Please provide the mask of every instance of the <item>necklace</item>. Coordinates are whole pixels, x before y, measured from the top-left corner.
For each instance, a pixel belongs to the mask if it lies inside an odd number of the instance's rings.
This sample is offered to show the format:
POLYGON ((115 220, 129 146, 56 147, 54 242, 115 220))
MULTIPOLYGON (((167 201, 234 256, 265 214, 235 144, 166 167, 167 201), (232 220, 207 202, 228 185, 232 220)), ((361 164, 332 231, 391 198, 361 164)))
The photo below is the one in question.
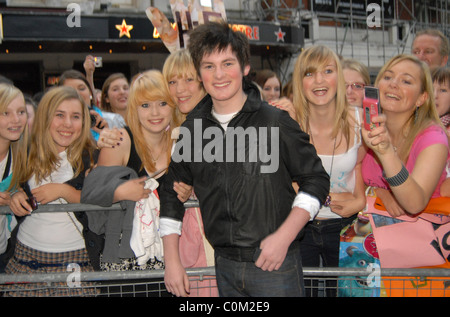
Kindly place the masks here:
MULTIPOLYGON (((336 141, 337 137, 335 137, 334 140, 334 144, 333 149, 331 162, 330 166, 330 170, 329 174, 330 180, 331 178, 332 172, 334 160, 336 145, 336 141)), ((326 199, 323 205, 326 207, 327 207, 330 205, 331 201, 331 196, 329 195, 327 195, 326 199)), ((311 130, 309 130, 312 143, 314 146, 314 141, 311 130)))
POLYGON ((164 152, 166 145, 166 144, 164 141, 163 147, 160 152, 156 159, 154 158, 152 154, 152 150, 150 149, 149 153, 154 164, 155 163, 156 163, 164 152))
POLYGON ((217 115, 216 111, 215 111, 214 107, 212 107, 211 112, 211 113, 216 120, 222 125, 226 125, 233 119, 238 115, 239 111, 233 114, 231 118, 229 120, 223 121, 223 122, 218 119, 216 115, 217 115))
POLYGON ((404 138, 398 145, 395 145, 392 143, 393 148, 396 153, 399 149, 400 149, 404 142, 404 138))
MULTIPOLYGON (((336 137, 334 138, 334 142, 332 158, 330 166, 330 171, 329 176, 331 181, 331 178, 333 166, 335 153, 336 145, 336 137)), ((331 202, 331 196, 329 195, 327 195, 326 199, 323 205, 326 207, 329 207, 331 202)))

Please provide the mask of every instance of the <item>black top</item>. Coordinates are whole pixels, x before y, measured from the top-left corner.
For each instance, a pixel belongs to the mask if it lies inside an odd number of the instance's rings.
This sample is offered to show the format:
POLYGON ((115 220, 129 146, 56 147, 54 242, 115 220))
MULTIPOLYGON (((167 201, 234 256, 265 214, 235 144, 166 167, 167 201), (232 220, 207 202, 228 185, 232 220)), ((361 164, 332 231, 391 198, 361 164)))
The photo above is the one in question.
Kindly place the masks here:
MULTIPOLYGON (((129 159, 127 163, 127 167, 129 167, 136 171, 139 177, 148 176, 147 172, 146 171, 143 167, 142 161, 139 156, 136 150, 132 133, 129 127, 125 127, 125 129, 129 135, 131 141, 131 145, 129 159)), ((166 174, 165 174, 156 179, 160 185, 162 181, 163 181, 166 174)), ((159 196, 159 194, 160 186, 158 186, 157 191, 159 196)))

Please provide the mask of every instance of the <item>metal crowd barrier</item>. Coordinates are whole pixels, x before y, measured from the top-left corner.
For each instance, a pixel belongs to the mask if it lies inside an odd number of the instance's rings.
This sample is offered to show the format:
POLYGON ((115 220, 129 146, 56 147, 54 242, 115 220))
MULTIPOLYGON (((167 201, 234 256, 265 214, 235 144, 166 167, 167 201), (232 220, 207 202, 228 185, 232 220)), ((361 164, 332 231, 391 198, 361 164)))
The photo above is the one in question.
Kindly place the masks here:
MULTIPOLYGON (((324 268, 314 268, 308 267, 303 269, 305 284, 317 282, 317 286, 306 287, 306 297, 450 297, 450 270, 444 269, 382 269, 380 277, 374 277, 364 269, 324 268), (382 284, 390 283, 389 287, 377 285, 368 286, 366 281, 370 278, 374 279, 380 278, 382 284), (340 283, 348 283, 345 287, 340 283), (359 285, 365 285, 362 289, 359 285)), ((80 272, 78 276, 75 272, 62 273, 21 275, 0 274, 0 296, 14 296, 14 292, 20 291, 23 284, 32 283, 36 284, 28 291, 39 290, 47 287, 63 289, 74 292, 74 296, 78 296, 80 289, 90 290, 88 296, 103 297, 172 297, 166 290, 164 283, 164 270, 148 270, 146 271, 105 272, 80 272)), ((203 291, 203 297, 215 296, 216 292, 215 275, 214 267, 186 269, 190 279, 192 293, 203 291)))
MULTIPOLYGON (((72 212, 81 211, 90 212, 110 210, 122 210, 120 203, 116 203, 108 207, 104 207, 96 205, 86 204, 78 203, 80 204, 51 204, 39 205, 37 209, 32 213, 51 212, 72 212)), ((189 200, 184 203, 185 208, 198 207, 200 206, 197 200, 189 200)), ((12 212, 8 206, 0 206, 0 215, 5 214, 11 214, 12 212)))
MULTIPOLYGON (((351 268, 339 268, 307 267, 303 270, 307 297, 450 297, 450 270, 441 268, 419 269, 351 268)), ((42 288, 64 288, 69 295, 73 290, 73 296, 79 296, 79 290, 85 288, 90 290, 87 296, 106 297, 171 297, 164 286, 164 270, 151 270, 115 272, 80 272, 70 268, 67 273, 35 274, 0 274, 0 296, 11 296, 25 284, 37 291, 42 288)), ((192 292, 206 296, 216 296, 217 292, 214 267, 186 269, 190 279, 192 292)), ((66 204, 64 205, 40 205, 36 212, 70 212, 81 211, 92 212, 104 210, 120 210, 120 204, 115 204, 111 207, 103 207, 85 204, 66 204)), ((186 208, 199 206, 197 201, 189 201, 184 204, 186 208)), ((6 214, 11 213, 9 207, 2 206, 0 210, 0 214, 6 214)))

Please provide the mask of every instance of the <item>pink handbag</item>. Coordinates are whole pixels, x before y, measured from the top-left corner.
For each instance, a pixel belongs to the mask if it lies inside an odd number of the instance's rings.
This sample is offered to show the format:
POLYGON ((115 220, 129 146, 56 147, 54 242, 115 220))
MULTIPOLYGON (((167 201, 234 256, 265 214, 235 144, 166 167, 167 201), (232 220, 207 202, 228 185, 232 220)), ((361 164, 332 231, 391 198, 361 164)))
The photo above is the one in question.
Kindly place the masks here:
MULTIPOLYGON (((450 216, 447 214, 443 214, 425 211, 415 216, 403 216, 395 218, 391 217, 387 211, 383 210, 384 207, 378 198, 367 196, 367 210, 375 239, 380 260, 380 264, 382 268, 411 268, 442 265, 450 260, 450 216)), ((444 210, 450 211, 450 198, 444 201, 444 210)))

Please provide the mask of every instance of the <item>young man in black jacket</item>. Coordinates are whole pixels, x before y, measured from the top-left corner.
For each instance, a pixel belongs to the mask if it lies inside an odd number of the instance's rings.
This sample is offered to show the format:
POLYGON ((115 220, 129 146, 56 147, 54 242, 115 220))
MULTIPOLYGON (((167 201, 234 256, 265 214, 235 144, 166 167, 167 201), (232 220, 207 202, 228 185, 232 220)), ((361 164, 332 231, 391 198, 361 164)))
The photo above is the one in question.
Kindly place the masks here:
POLYGON ((249 43, 243 33, 235 32, 225 23, 209 23, 198 27, 190 33, 189 48, 197 71, 208 94, 188 116, 180 130, 180 137, 175 148, 167 176, 161 186, 161 226, 160 230, 164 245, 165 263, 165 281, 168 291, 178 296, 186 296, 189 292, 189 281, 179 259, 178 242, 184 209, 171 185, 177 180, 192 185, 199 200, 206 236, 215 250, 216 277, 220 296, 304 296, 304 290, 298 236, 305 224, 314 217, 329 193, 329 178, 306 134, 299 129, 299 125, 285 112, 262 102, 258 88, 244 79, 250 69, 249 43), (296 181, 301 189, 297 195, 291 183, 296 181))

